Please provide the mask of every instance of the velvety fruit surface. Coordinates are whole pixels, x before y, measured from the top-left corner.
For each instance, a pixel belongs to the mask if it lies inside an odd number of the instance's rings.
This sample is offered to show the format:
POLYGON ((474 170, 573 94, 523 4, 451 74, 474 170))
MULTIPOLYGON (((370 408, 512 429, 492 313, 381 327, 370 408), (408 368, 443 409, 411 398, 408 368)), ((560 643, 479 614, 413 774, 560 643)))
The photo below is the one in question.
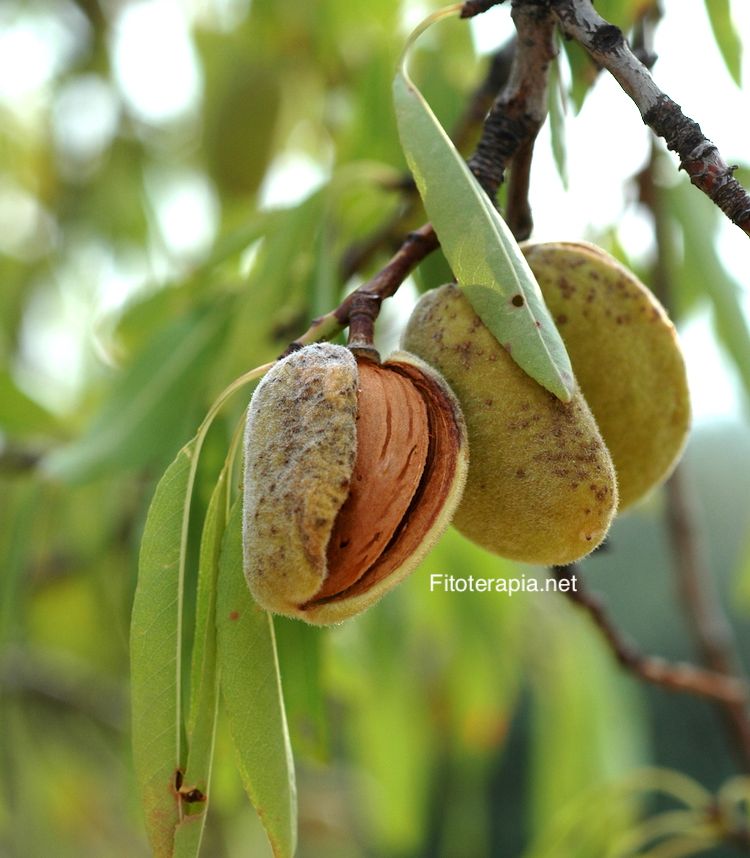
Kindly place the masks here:
POLYGON ((526 245, 523 249, 567 349, 579 384, 612 457, 617 474, 620 511, 633 504, 669 475, 684 447, 690 424, 690 402, 684 361, 674 327, 660 303, 640 281, 612 257, 595 246, 579 243, 545 243, 526 245))
POLYGON ((461 403, 468 431, 470 463, 464 495, 452 522, 464 535, 491 551, 518 561, 551 565, 571 563, 590 552, 603 540, 617 507, 617 485, 611 459, 584 398, 578 392, 569 403, 563 403, 523 372, 480 320, 458 286, 447 285, 428 292, 418 303, 404 332, 403 346, 437 368, 452 388, 461 403))

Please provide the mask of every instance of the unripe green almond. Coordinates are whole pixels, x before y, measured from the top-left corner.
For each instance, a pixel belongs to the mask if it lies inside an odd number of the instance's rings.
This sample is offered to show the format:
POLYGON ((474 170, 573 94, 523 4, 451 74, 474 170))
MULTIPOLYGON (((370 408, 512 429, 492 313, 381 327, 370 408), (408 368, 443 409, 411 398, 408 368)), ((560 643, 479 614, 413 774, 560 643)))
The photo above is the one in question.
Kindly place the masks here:
POLYGON ((325 343, 307 346, 277 363, 258 386, 249 407, 245 438, 244 519, 243 541, 245 573, 254 599, 266 609, 321 625, 340 621, 365 609, 410 573, 447 526, 459 500, 467 468, 466 431, 458 402, 438 373, 413 356, 400 352, 383 364, 354 356, 348 348, 325 343))
POLYGON ((475 313, 468 300, 457 286, 447 284, 424 295, 417 305, 404 332, 403 346, 437 368, 458 396, 466 420, 471 459, 464 495, 452 523, 466 536, 491 551, 516 561, 560 566, 575 561, 593 550, 603 540, 617 507, 617 486, 612 462, 583 396, 577 392, 569 403, 563 403, 520 369, 475 313))
POLYGON ((581 243, 526 244, 523 250, 567 348, 577 380, 595 418, 612 457, 617 474, 620 511, 630 506, 668 476, 682 452, 690 426, 690 402, 684 361, 674 327, 658 300, 635 276, 599 247, 581 243))

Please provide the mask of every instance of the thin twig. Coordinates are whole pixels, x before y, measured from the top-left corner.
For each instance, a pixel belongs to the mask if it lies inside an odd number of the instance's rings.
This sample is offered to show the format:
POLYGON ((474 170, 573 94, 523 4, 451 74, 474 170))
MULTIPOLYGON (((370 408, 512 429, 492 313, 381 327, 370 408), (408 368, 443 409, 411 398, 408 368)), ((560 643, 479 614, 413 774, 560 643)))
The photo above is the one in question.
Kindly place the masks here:
POLYGON ((747 691, 745 682, 683 662, 670 662, 660 657, 645 655, 615 627, 601 599, 588 591, 582 581, 579 569, 575 563, 565 566, 551 566, 553 575, 558 581, 567 580, 571 582, 565 593, 568 598, 585 610, 602 633, 619 664, 641 679, 669 690, 684 692, 727 703, 738 704, 746 699, 747 691))
POLYGON ((59 657, 53 653, 36 652, 29 648, 14 645, 5 647, 0 657, 0 682, 6 695, 32 696, 40 698, 46 703, 74 710, 87 715, 102 725, 119 731, 124 729, 127 719, 127 703, 124 690, 119 683, 107 679, 75 661, 59 657))
POLYGON ((648 70, 630 49, 620 29, 603 19, 594 9, 590 0, 548 0, 564 34, 579 42, 589 53, 596 63, 609 71, 638 108, 645 123, 666 142, 668 148, 679 155, 681 168, 687 172, 692 183, 707 195, 734 223, 750 236, 750 196, 733 176, 734 168, 727 165, 715 144, 706 138, 698 124, 684 114, 679 106, 657 86, 648 70))
POLYGON ((440 245, 431 224, 426 224, 408 235, 392 258, 376 275, 347 296, 336 309, 314 320, 307 331, 290 345, 284 355, 307 344, 332 337, 347 325, 352 305, 358 293, 366 292, 382 300, 393 295, 411 271, 427 256, 440 245))

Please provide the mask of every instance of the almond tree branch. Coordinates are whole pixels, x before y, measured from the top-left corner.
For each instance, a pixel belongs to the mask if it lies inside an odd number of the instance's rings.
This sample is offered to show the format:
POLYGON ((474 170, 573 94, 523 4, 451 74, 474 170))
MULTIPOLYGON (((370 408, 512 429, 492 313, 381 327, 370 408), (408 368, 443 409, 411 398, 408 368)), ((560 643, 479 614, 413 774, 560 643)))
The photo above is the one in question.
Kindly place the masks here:
POLYGON ((496 100, 487 118, 481 140, 468 164, 489 196, 494 199, 503 180, 505 165, 512 158, 506 211, 506 220, 516 239, 523 240, 530 236, 533 224, 528 198, 530 169, 535 139, 547 116, 549 66, 557 54, 554 17, 545 6, 529 3, 515 2, 511 13, 522 49, 518 53, 518 61, 513 64, 507 86, 496 100))
POLYGON ((587 590, 582 581, 577 564, 550 567, 557 581, 566 580, 570 582, 565 594, 568 598, 586 611, 601 632, 619 664, 639 678, 670 690, 684 692, 733 705, 741 704, 747 700, 747 687, 743 681, 712 670, 708 670, 682 662, 670 662, 660 657, 645 655, 615 627, 601 599, 587 590))
POLYGON ((677 153, 680 159, 680 167, 686 171, 692 183, 707 195, 734 223, 750 236, 750 196, 733 176, 734 168, 727 165, 716 146, 706 138, 698 124, 683 113, 680 107, 656 85, 648 70, 632 52, 619 28, 604 20, 595 10, 590 0, 541 0, 548 2, 564 34, 578 41, 589 53, 595 62, 609 71, 638 108, 644 121, 656 134, 664 139, 669 149, 677 153))
POLYGON ((534 141, 547 115, 547 89, 549 65, 558 52, 554 40, 555 22, 547 7, 530 3, 513 3, 512 16, 518 35, 518 49, 507 85, 496 100, 486 119, 482 135, 475 152, 469 160, 469 165, 480 184, 493 200, 503 180, 505 169, 510 160, 520 156, 522 147, 528 147, 529 153, 521 158, 528 163, 520 169, 522 185, 528 185, 528 165, 534 141))

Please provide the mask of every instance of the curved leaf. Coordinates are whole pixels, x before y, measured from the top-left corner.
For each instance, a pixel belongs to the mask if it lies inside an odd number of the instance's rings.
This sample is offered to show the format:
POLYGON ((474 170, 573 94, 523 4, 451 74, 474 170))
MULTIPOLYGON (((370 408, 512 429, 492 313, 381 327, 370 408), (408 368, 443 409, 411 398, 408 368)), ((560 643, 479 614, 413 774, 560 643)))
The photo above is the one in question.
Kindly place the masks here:
POLYGON ((141 547, 138 584, 135 595, 131 625, 132 738, 135 770, 146 818, 146 827, 153 854, 159 858, 172 858, 174 830, 181 819, 180 803, 175 788, 175 772, 182 767, 180 696, 181 576, 185 511, 189 503, 193 462, 198 453, 198 443, 194 438, 179 453, 158 484, 146 521, 141 547))
POLYGON ((240 503, 236 503, 230 515, 221 555, 217 601, 218 657, 221 689, 243 784, 264 826, 276 858, 290 858, 295 852, 297 823, 295 774, 283 702, 273 627, 270 615, 253 603, 243 575, 241 534, 242 520, 240 503))
POLYGON ((197 309, 158 332, 130 366, 115 379, 99 412, 85 433, 71 444, 52 453, 45 462, 45 469, 50 476, 73 482, 84 481, 118 469, 139 467, 158 460, 160 456, 171 456, 176 444, 188 437, 193 428, 186 424, 213 354, 220 340, 230 307, 227 303, 221 302, 209 311, 197 309))
POLYGON ((197 790, 201 797, 197 801, 184 803, 185 815, 175 831, 174 858, 191 858, 199 854, 208 806, 210 776, 213 758, 218 696, 218 677, 216 659, 216 635, 215 618, 216 588, 222 539, 226 524, 229 489, 226 466, 220 475, 211 497, 203 527, 198 574, 196 616, 191 668, 190 705, 187 720, 187 760, 182 781, 185 791, 197 790))
POLYGON ((726 67, 737 86, 741 87, 742 42, 732 20, 729 0, 705 0, 705 5, 715 40, 719 49, 726 67))
POLYGON ((711 302, 718 337, 737 370, 747 398, 750 399, 750 328, 743 305, 743 290, 726 269, 716 249, 716 235, 718 228, 718 209, 705 197, 696 193, 686 180, 668 190, 667 206, 683 230, 684 259, 681 273, 681 286, 687 276, 697 279, 703 292, 711 302))
POLYGON ((543 300, 539 287, 512 234, 452 143, 430 108, 404 71, 400 68, 392 85, 402 147, 428 214, 453 272, 480 318, 523 370, 564 402, 570 400, 575 384, 567 352, 543 300))
MULTIPOLYGON (((193 786, 184 782, 186 750, 182 743, 181 694, 183 602, 190 506, 200 452, 215 415, 233 394, 262 375, 269 366, 260 366, 235 379, 213 403, 194 438, 183 447, 160 480, 150 507, 141 544, 138 581, 131 620, 132 737, 134 762, 146 818, 147 831, 155 857, 172 858, 176 828, 180 826, 179 849, 199 848, 203 822, 182 824, 185 809, 176 779, 179 771, 185 787, 193 786)), ((209 675, 213 656, 211 649, 211 593, 226 511, 228 486, 221 489, 221 480, 213 495, 202 540, 199 576, 199 595, 197 608, 191 710, 187 728, 194 745, 191 773, 207 779, 212 752, 214 722, 210 703, 216 692, 209 675), (198 711, 203 704, 208 710, 198 711)), ((223 474, 227 480, 232 460, 231 452, 223 474)), ((198 819, 205 814, 187 814, 198 819)))

